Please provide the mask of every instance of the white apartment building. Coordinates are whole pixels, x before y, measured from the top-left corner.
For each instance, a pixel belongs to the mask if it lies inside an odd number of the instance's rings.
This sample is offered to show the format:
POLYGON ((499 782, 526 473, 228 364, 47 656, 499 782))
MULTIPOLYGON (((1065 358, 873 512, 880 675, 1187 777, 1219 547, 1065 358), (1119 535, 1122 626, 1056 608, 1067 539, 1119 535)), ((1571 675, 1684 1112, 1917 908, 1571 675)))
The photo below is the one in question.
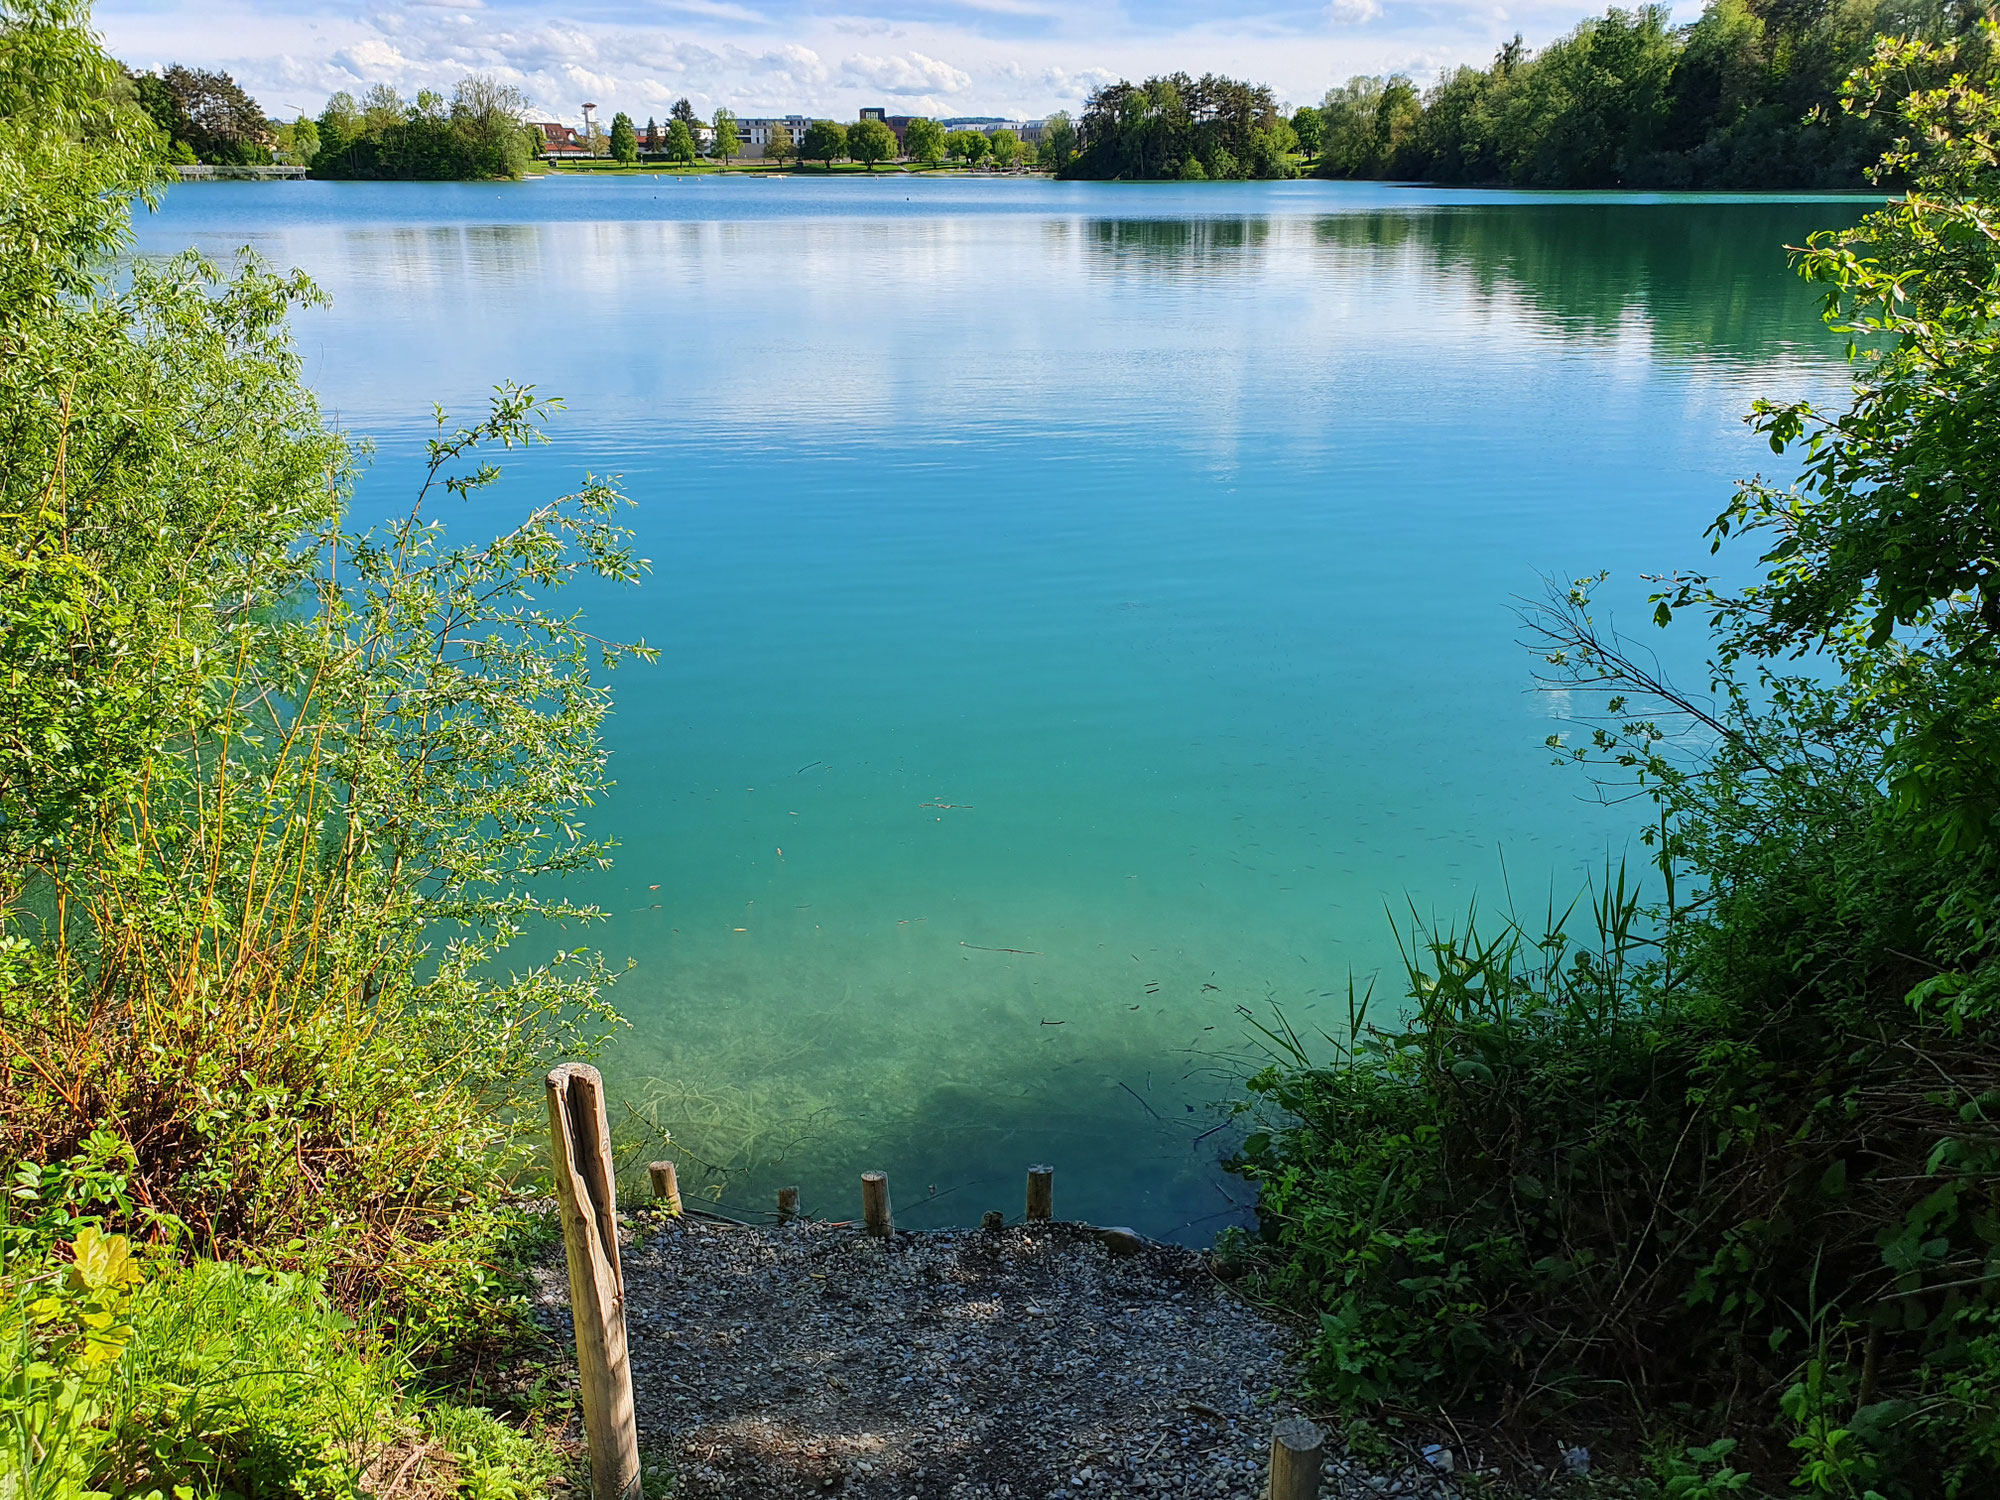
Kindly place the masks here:
POLYGON ((795 146, 802 138, 805 131, 813 122, 813 117, 795 114, 783 117, 765 117, 761 118, 739 117, 736 121, 744 158, 761 157, 774 129, 782 127, 788 131, 795 146))

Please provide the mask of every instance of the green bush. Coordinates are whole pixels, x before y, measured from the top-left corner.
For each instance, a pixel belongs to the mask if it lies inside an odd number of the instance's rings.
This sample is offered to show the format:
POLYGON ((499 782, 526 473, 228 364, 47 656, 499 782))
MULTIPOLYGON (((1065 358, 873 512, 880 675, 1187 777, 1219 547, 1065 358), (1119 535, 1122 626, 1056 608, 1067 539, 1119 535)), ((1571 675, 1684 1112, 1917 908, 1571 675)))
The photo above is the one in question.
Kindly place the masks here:
POLYGON ((94 1495, 236 1494, 309 1500, 383 1492, 392 1473, 409 1494, 463 1494, 473 1500, 527 1500, 546 1492, 566 1461, 554 1434, 525 1435, 484 1411, 420 1398, 423 1348, 406 1328, 361 1325, 336 1308, 319 1277, 257 1264, 177 1261, 172 1240, 179 1226, 131 1203, 130 1147, 101 1132, 78 1157, 56 1169, 20 1168, 0 1212, 0 1496, 7 1500, 69 1500, 94 1495), (151 1243, 104 1231, 107 1217, 144 1224, 151 1243))
POLYGON ((379 1492, 396 1473, 411 1492, 512 1500, 542 1495, 562 1470, 562 1449, 550 1439, 533 1440, 479 1409, 422 1403, 409 1395, 416 1371, 408 1353, 338 1312, 318 1281, 297 1274, 224 1263, 156 1264, 146 1277, 124 1239, 89 1230, 63 1248, 70 1259, 25 1269, 13 1305, 0 1310, 0 1364, 12 1372, 0 1385, 0 1496, 57 1500, 92 1495, 238 1494, 311 1500, 379 1492), (101 1269, 78 1275, 79 1269, 106 1259, 105 1245, 142 1280, 130 1287, 106 1288, 101 1269), (78 1338, 78 1329, 107 1316, 116 1319, 91 1340, 78 1338))
POLYGON ((1557 1431, 1604 1430, 1629 1454, 1647 1450, 1666 1493, 1691 1496, 1790 1483, 1808 1493, 1909 1499, 1985 1492, 2000 1450, 2000 747, 2000 402, 2000 222, 1994 29, 1947 48, 1887 40, 1847 92, 1854 113, 1891 115, 1905 142, 1883 164, 1919 187, 1845 234, 1815 236, 1799 267, 1828 290, 1828 319, 1856 338, 1857 396, 1844 411, 1759 402, 1753 419, 1776 451, 1803 450, 1797 484, 1745 483, 1712 534, 1764 536, 1763 576, 1737 593, 1697 576, 1671 579, 1656 600, 1658 624, 1695 610, 1711 627, 1710 692, 1691 695, 1659 677, 1649 652, 1596 621, 1588 579, 1528 614, 1550 681, 1599 707, 1577 741, 1551 737, 1558 756, 1656 802, 1661 899, 1644 907, 1619 872, 1596 891, 1588 942, 1572 940, 1573 916, 1409 932, 1407 1007, 1373 1028, 1359 1012, 1327 1064, 1281 1026, 1276 1064, 1252 1081, 1252 1109, 1265 1115, 1235 1166, 1260 1186, 1260 1239, 1235 1246, 1269 1293, 1312 1320, 1309 1379, 1327 1402, 1359 1414, 1442 1408, 1557 1431))
MULTIPOLYGON (((602 670, 629 653, 589 635, 558 593, 574 577, 637 578, 614 487, 588 478, 485 542, 446 536, 439 512, 497 480, 490 449, 538 441, 550 404, 508 385, 470 426, 439 419, 419 489, 402 516, 365 531, 345 519, 354 454, 306 389, 286 320, 320 293, 247 257, 228 272, 195 257, 131 261, 130 204, 158 190, 164 144, 73 0, 0 0, 0 536, 0 1173, 0 1348, 6 1352, 0 1496, 176 1489, 299 1496, 380 1488, 382 1455, 404 1447, 397 1472, 500 1495, 537 1482, 504 1432, 426 1406, 417 1376, 518 1331, 521 1294, 507 1267, 525 1224, 508 1179, 527 1159, 542 1066, 587 1051, 611 1015, 598 956, 566 947, 503 972, 497 954, 528 932, 594 914, 535 892, 607 857, 578 820, 604 783, 602 670), (453 1437, 449 1464, 420 1448, 427 1424, 453 1437)), ((468 78, 450 105, 425 96, 406 124, 521 144, 508 89, 468 78)))

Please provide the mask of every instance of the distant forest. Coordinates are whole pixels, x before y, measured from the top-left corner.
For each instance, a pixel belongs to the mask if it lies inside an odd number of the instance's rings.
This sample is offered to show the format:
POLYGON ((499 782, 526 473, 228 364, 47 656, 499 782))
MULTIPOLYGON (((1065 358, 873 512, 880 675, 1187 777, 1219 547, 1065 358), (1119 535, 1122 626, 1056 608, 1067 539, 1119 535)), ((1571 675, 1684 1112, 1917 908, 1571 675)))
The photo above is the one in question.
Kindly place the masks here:
POLYGON ((461 79, 450 98, 426 89, 409 101, 384 84, 368 89, 358 101, 347 92, 333 94, 316 122, 303 116, 289 123, 266 117, 264 110, 228 73, 173 65, 156 72, 129 72, 136 101, 163 136, 169 162, 231 166, 276 164, 303 166, 319 177, 455 180, 520 176, 543 145, 539 131, 522 122, 530 104, 522 91, 482 74, 461 79))
POLYGON ((1407 76, 1354 77, 1328 91, 1322 103, 1284 115, 1268 89, 1227 79, 1180 74, 1107 86, 1091 96, 1079 125, 1082 148, 1062 174, 1086 179, 1295 176, 1294 150, 1318 176, 1562 188, 1859 188, 1888 141, 1885 124, 1840 109, 1840 86, 1885 35, 1944 41, 1972 30, 1986 11, 1951 0, 1714 0, 1693 25, 1673 27, 1666 5, 1607 10, 1540 51, 1528 51, 1517 35, 1486 68, 1460 67, 1423 89, 1407 76))

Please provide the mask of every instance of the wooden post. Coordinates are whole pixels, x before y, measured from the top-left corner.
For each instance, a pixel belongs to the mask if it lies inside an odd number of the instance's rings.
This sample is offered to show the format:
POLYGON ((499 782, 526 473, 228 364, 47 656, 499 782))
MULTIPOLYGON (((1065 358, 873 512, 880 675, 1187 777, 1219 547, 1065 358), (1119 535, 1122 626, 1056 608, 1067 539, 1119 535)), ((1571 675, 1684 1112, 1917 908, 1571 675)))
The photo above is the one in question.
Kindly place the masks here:
POLYGON ((1325 1438, 1320 1428, 1305 1418, 1294 1417, 1279 1421, 1274 1427, 1269 1468, 1268 1500, 1318 1500, 1325 1438))
POLYGON ((676 1168, 672 1161, 655 1161, 650 1164, 649 1173, 654 1199, 664 1204, 670 1215, 679 1216, 682 1212, 682 1202, 678 1191, 676 1168))
POLYGON ((613 1168, 602 1081, 596 1069, 582 1064, 562 1064, 546 1075, 552 1162, 563 1227, 579 1366, 581 1403, 591 1466, 593 1500, 641 1500, 641 1475, 618 1243, 613 1168))
POLYGON ((798 1217, 800 1189, 796 1186, 779 1189, 777 1196, 777 1218, 779 1225, 789 1223, 798 1217))
POLYGON ((1050 1221, 1053 1217, 1053 1167, 1046 1165, 1035 1165, 1028 1168, 1025 1217, 1029 1221, 1050 1221))
POLYGON ((886 1174, 881 1172, 865 1172, 861 1177, 865 1228, 868 1234, 880 1237, 893 1236, 893 1222, 886 1174))

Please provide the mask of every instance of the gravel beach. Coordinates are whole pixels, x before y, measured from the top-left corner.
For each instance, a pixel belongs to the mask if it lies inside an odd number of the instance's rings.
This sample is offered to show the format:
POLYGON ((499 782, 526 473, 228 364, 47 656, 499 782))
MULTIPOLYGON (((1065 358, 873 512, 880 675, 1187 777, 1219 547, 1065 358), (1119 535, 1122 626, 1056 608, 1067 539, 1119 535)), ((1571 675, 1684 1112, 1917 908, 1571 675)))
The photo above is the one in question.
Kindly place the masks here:
MULTIPOLYGON (((1253 1500, 1262 1493, 1272 1424, 1295 1411, 1272 1393, 1284 1384, 1287 1331, 1238 1299, 1211 1274, 1207 1257, 1176 1247, 1126 1240, 1115 1255, 1088 1226, 1070 1224, 899 1234, 885 1242, 837 1225, 738 1226, 639 1212, 623 1257, 639 1428, 650 1471, 673 1475, 674 1494, 689 1497, 880 1497, 884 1500, 1044 1500, 1128 1496, 1253 1500)), ((1439 1474, 1384 1479, 1330 1461, 1323 1495, 1446 1492, 1439 1474)), ((542 1309, 560 1337, 569 1339, 567 1290, 559 1258, 543 1275, 542 1309)))

